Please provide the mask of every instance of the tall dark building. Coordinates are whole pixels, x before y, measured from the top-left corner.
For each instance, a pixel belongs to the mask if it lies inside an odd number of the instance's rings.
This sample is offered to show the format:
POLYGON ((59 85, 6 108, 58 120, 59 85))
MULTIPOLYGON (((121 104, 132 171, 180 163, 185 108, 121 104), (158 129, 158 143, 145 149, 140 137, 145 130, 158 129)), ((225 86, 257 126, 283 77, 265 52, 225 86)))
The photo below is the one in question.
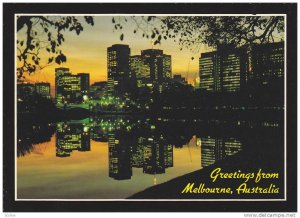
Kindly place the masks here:
POLYGON ((207 91, 222 92, 234 92, 243 90, 248 84, 255 85, 264 85, 268 84, 272 81, 277 80, 284 77, 284 42, 276 42, 278 43, 255 44, 246 49, 245 47, 239 48, 235 48, 230 45, 219 46, 216 51, 204 53, 202 53, 199 62, 200 88, 207 91))
POLYGON ((143 59, 141 55, 135 55, 130 57, 130 67, 132 75, 136 76, 135 77, 136 85, 138 88, 147 87, 145 86, 149 83, 151 83, 150 76, 150 68, 148 64, 146 62, 144 58, 143 59))
MULTIPOLYGON (((220 91, 225 92, 235 92, 240 91, 244 88, 246 84, 247 64, 247 53, 246 49, 242 48, 235 48, 229 45, 224 46, 220 46, 217 50, 217 60, 216 65, 217 63, 217 73, 220 77, 220 91)), ((219 88, 216 90, 219 91, 219 88)))
POLYGON ((150 73, 150 77, 152 81, 155 85, 161 85, 164 81, 164 80, 168 78, 172 78, 171 60, 171 56, 169 55, 163 54, 163 50, 155 49, 149 49, 145 50, 141 51, 142 60, 143 58, 145 64, 148 65, 150 73))
POLYGON ((131 74, 129 62, 130 53, 130 49, 128 45, 119 44, 115 44, 108 48, 107 49, 108 83, 107 85, 108 89, 108 94, 113 95, 121 95, 131 89, 133 84, 134 84, 134 75, 131 74))
POLYGON ((136 80, 136 84, 138 88, 147 87, 151 89, 155 89, 161 91, 163 90, 164 84, 167 79, 171 79, 172 77, 171 56, 169 55, 163 54, 163 50, 154 49, 141 50, 141 55, 135 55, 130 57, 130 65, 131 71, 136 80))
POLYGON ((284 42, 278 42, 276 43, 260 44, 256 44, 251 47, 249 53, 249 67, 248 71, 249 81, 255 84, 260 85, 265 85, 269 83, 274 80, 284 77, 284 42))
POLYGON ((235 48, 229 45, 224 46, 219 46, 215 52, 202 53, 199 60, 200 88, 207 91, 222 92, 235 92, 240 91, 244 88, 246 84, 247 64, 247 54, 246 49, 242 48, 235 48))
POLYGON ((200 81, 200 88, 205 90, 208 91, 213 91, 215 90, 214 77, 215 72, 214 68, 214 64, 216 53, 217 52, 208 52, 206 53, 202 53, 200 58, 199 59, 199 63, 200 81))
POLYGON ((81 92, 82 96, 87 96, 89 95, 90 79, 90 78, 88 73, 81 73, 77 74, 78 76, 79 78, 80 76, 81 92))
POLYGON ((68 68, 56 68, 55 71, 55 99, 57 104, 81 103, 87 98, 88 98, 89 92, 89 74, 87 73, 73 74, 70 73, 70 69, 68 68))

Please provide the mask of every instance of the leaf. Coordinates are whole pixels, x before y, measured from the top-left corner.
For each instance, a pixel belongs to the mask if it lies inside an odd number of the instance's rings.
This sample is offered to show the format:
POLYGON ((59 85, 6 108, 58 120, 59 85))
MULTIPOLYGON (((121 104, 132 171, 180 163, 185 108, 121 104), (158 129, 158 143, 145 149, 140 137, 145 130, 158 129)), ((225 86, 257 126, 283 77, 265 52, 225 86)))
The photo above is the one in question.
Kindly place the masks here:
POLYGON ((151 36, 152 39, 154 39, 156 34, 153 32, 151 36))
POLYGON ((52 57, 48 59, 48 63, 54 62, 53 61, 54 57, 52 57))
POLYGON ((115 20, 113 16, 112 21, 112 23, 115 23, 115 20))
POLYGON ((66 62, 66 56, 63 54, 58 55, 55 59, 55 62, 58 64, 62 64, 60 63, 66 62))
POLYGON ((120 36, 120 40, 123 41, 124 37, 124 36, 123 32, 120 36))

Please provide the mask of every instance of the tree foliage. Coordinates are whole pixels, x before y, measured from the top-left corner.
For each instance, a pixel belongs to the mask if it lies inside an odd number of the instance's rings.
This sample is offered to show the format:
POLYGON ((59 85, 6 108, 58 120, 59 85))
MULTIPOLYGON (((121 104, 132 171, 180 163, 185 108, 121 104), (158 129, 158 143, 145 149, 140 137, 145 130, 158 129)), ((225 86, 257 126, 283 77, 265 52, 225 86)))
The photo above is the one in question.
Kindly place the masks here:
MULTIPOLYGON (((65 40, 64 35, 65 31, 75 32, 78 36, 83 30, 82 22, 77 17, 71 16, 17 16, 17 31, 18 35, 17 46, 17 57, 20 64, 17 68, 17 75, 18 79, 22 78, 24 73, 28 73, 31 74, 53 63, 62 64, 60 63, 66 62, 67 58, 61 49, 62 44, 65 40), (48 53, 48 58, 43 65, 42 63, 42 52, 48 53)), ((94 26, 94 19, 90 16, 85 16, 84 21, 88 24, 94 26)))
POLYGON ((236 46, 241 46, 256 43, 264 43, 278 41, 278 37, 283 37, 284 29, 284 16, 168 16, 164 17, 148 16, 134 16, 132 17, 114 17, 112 20, 115 29, 121 31, 121 41, 124 37, 124 33, 122 31, 125 25, 134 25, 134 33, 153 40, 154 44, 160 44, 163 40, 167 40, 171 39, 178 42, 181 48, 187 48, 193 50, 197 50, 202 43, 211 47, 215 47, 222 44, 230 44, 236 46))

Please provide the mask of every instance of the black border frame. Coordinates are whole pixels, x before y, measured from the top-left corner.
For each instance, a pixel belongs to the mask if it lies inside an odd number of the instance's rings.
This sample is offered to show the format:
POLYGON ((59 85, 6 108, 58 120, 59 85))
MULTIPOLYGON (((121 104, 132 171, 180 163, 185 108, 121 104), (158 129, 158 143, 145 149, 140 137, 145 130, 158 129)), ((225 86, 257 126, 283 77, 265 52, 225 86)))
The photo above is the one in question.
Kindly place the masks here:
POLYGON ((61 3, 3 3, 3 122, 3 208, 4 212, 144 212, 148 211, 155 212, 297 212, 297 3, 61 3), (87 13, 85 14, 112 14, 116 13, 129 14, 135 13, 160 14, 205 14, 287 14, 287 55, 286 59, 287 67, 287 157, 287 201, 193 201, 96 201, 15 201, 15 175, 14 171, 15 167, 14 125, 15 121, 14 112, 14 86, 15 76, 14 61, 15 57, 14 44, 15 40, 14 29, 14 15, 18 13, 77 14, 87 13))

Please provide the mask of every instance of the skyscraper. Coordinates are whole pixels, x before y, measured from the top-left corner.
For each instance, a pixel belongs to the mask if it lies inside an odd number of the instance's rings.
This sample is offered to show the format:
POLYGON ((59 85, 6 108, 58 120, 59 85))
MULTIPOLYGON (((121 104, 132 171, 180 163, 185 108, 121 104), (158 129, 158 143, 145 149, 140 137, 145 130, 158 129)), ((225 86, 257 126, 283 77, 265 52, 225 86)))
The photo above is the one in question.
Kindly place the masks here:
POLYGON ((82 103, 83 99, 88 97, 89 91, 89 74, 87 73, 73 74, 70 73, 70 69, 68 68, 56 68, 55 71, 55 95, 56 103, 59 104, 78 103, 82 103))
POLYGON ((108 94, 113 95, 121 95, 123 94, 132 88, 131 86, 135 83, 133 81, 135 76, 131 74, 129 63, 130 51, 130 49, 128 45, 119 44, 115 44, 108 48, 107 49, 107 55, 108 77, 108 94))
POLYGON ((87 73, 78 73, 80 74, 76 74, 80 77, 81 87, 81 92, 82 96, 87 96, 89 95, 90 79, 89 74, 87 73))
POLYGON ((249 80, 254 83, 260 85, 265 85, 269 83, 273 80, 279 79, 284 77, 284 42, 279 42, 275 43, 261 44, 256 44, 251 47, 249 53, 249 67, 248 72, 249 80))
POLYGON ((135 76, 136 84, 138 88, 145 87, 147 83, 150 83, 150 68, 149 66, 142 57, 141 55, 135 55, 130 57, 130 67, 131 73, 135 76))
POLYGON ((214 61, 216 53, 217 52, 209 52, 205 53, 202 53, 200 58, 199 59, 199 63, 200 81, 200 88, 205 90, 208 91, 214 91, 214 86, 215 88, 214 81, 214 61))
POLYGON ((245 47, 239 48, 235 48, 230 45, 223 45, 218 47, 216 51, 212 52, 202 53, 199 62, 200 88, 209 91, 234 92, 243 90, 247 84, 256 85, 265 85, 284 77, 284 42, 275 42, 277 43, 255 44, 246 49, 245 47))
POLYGON ((219 65, 217 68, 219 72, 217 70, 216 74, 220 75, 220 88, 222 92, 234 92, 241 91, 245 87, 246 83, 246 76, 247 64, 246 49, 242 48, 235 48, 229 45, 224 46, 220 46, 217 50, 217 56, 218 60, 216 64, 219 65))
POLYGON ((145 62, 149 67, 150 71, 150 77, 154 83, 161 83, 167 78, 172 78, 171 61, 171 56, 169 55, 163 54, 163 50, 155 49, 146 49, 148 50, 143 50, 141 51, 141 55, 145 62))
POLYGON ((131 71, 136 80, 137 87, 141 88, 142 87, 153 87, 157 90, 163 91, 163 86, 167 79, 171 79, 172 77, 171 56, 169 55, 163 54, 163 50, 155 49, 148 49, 146 50, 142 50, 140 55, 131 56, 130 61, 130 65, 131 71))
POLYGON ((235 92, 239 91, 245 87, 246 79, 247 62, 246 49, 240 48, 235 48, 229 45, 218 46, 217 51, 212 52, 202 53, 199 62, 200 88, 207 91, 222 92, 235 92))

